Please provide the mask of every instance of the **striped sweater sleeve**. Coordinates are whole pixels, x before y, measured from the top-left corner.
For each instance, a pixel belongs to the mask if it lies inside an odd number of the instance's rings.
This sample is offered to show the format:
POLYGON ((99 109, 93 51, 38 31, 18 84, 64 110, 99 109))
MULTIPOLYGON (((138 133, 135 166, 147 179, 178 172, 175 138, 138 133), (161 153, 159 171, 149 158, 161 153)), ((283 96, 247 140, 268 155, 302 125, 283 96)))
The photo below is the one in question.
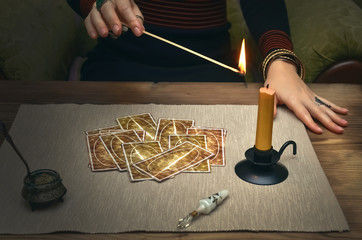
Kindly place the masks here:
POLYGON ((288 20, 287 11, 284 0, 240 0, 241 5, 244 17, 250 31, 257 43, 263 57, 273 50, 282 48, 293 51, 293 46, 290 37, 289 21, 288 20))

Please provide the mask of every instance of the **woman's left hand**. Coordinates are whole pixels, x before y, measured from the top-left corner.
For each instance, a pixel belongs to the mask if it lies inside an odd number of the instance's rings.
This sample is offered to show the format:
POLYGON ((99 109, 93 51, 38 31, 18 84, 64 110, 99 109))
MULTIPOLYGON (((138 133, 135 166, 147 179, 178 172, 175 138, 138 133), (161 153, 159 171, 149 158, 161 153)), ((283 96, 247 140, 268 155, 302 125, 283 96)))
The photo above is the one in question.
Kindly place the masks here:
POLYGON ((268 83, 270 88, 276 90, 276 97, 274 115, 276 115, 276 104, 284 104, 312 131, 319 134, 323 132, 321 128, 316 123, 314 119, 318 121, 328 129, 335 133, 343 133, 344 129, 349 123, 337 114, 342 114, 344 115, 348 113, 348 109, 340 107, 333 103, 315 94, 304 82, 297 73, 294 65, 280 60, 275 60, 270 64, 267 75, 267 78, 265 82, 265 87, 268 83), (319 104, 315 101, 319 99, 326 104, 319 104))

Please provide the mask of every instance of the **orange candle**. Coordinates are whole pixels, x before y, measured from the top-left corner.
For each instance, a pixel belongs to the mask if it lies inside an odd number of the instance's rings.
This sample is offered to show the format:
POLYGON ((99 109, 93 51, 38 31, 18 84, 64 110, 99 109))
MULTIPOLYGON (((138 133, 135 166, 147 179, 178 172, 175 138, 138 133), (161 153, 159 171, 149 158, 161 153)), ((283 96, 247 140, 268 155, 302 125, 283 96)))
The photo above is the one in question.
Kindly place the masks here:
POLYGON ((272 145, 271 146, 272 140, 273 119, 274 107, 274 101, 275 91, 271 89, 267 87, 260 88, 259 93, 258 113, 255 148, 262 151, 270 150, 272 145))

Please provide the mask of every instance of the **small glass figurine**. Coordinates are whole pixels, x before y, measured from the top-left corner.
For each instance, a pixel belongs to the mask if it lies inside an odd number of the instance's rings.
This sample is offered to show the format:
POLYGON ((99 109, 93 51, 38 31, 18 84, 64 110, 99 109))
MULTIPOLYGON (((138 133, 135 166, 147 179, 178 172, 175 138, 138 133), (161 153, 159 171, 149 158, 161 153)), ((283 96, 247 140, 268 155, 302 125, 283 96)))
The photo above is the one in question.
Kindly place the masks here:
POLYGON ((196 217, 201 213, 204 214, 208 214, 213 210, 217 207, 216 206, 220 205, 223 200, 228 197, 228 190, 223 190, 219 192, 210 196, 210 197, 203 199, 200 200, 197 209, 193 211, 183 218, 179 219, 178 227, 181 228, 185 228, 189 226, 192 220, 196 217))

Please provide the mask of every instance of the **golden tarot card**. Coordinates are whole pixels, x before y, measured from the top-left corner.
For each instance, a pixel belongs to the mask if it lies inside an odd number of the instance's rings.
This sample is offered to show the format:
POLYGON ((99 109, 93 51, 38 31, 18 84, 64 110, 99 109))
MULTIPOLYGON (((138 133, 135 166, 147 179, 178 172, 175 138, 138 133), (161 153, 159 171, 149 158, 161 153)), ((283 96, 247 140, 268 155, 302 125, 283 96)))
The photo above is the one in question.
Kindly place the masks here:
POLYGON ((225 166, 225 162, 226 163, 224 154, 225 150, 225 139, 226 133, 225 129, 207 128, 201 128, 197 127, 199 128, 188 128, 187 130, 187 134, 206 135, 207 147, 207 149, 215 154, 215 156, 210 159, 210 162, 211 166, 225 166))
POLYGON ((144 114, 143 114, 128 116, 117 118, 116 120, 121 128, 125 130, 132 130, 130 129, 139 130, 144 130, 146 135, 145 137, 145 141, 153 141, 155 137, 157 125, 152 116, 150 113, 146 113, 144 114))
POLYGON ((100 128, 92 130, 86 131, 86 134, 95 134, 106 133, 110 131, 122 131, 122 129, 119 125, 115 125, 115 126, 106 127, 104 128, 100 128))
POLYGON ((127 165, 124 154, 122 146, 123 143, 134 142, 141 142, 141 139, 135 130, 130 130, 126 131, 122 130, 121 132, 112 132, 101 134, 100 133, 100 137, 109 154, 112 158, 120 171, 126 171, 127 169, 127 165))
POLYGON ((187 141, 173 148, 147 159, 134 164, 135 167, 141 171, 147 174, 158 181, 162 181, 182 172, 183 171, 198 164, 203 161, 205 161, 213 156, 215 154, 187 141))
POLYGON ((145 141, 146 133, 146 131, 142 130, 135 130, 136 134, 138 135, 141 140, 141 141, 145 141))
MULTIPOLYGON (((204 135, 169 135, 169 147, 170 149, 182 143, 187 141, 207 150, 206 140, 206 136, 204 135)), ((209 172, 211 171, 210 164, 209 160, 205 160, 194 166, 189 168, 183 172, 209 172)))
POLYGON ((182 135, 187 133, 187 129, 193 127, 194 125, 194 120, 182 120, 178 119, 160 118, 158 122, 155 140, 160 142, 162 148, 165 150, 169 148, 169 135, 182 135))
POLYGON ((108 152, 106 148, 100 138, 100 134, 90 134, 86 136, 89 154, 90 164, 92 171, 99 171, 114 170, 118 169, 117 165, 113 159, 108 152))
POLYGON ((132 181, 149 180, 153 178, 135 168, 134 165, 135 164, 139 162, 154 156, 162 152, 162 149, 158 141, 147 141, 149 142, 130 143, 126 143, 122 144, 123 149, 126 161, 129 174, 132 181))
POLYGON ((131 131, 135 131, 138 136, 141 140, 142 141, 146 140, 145 139, 145 131, 143 130, 109 130, 108 133, 115 133, 124 132, 131 131))

